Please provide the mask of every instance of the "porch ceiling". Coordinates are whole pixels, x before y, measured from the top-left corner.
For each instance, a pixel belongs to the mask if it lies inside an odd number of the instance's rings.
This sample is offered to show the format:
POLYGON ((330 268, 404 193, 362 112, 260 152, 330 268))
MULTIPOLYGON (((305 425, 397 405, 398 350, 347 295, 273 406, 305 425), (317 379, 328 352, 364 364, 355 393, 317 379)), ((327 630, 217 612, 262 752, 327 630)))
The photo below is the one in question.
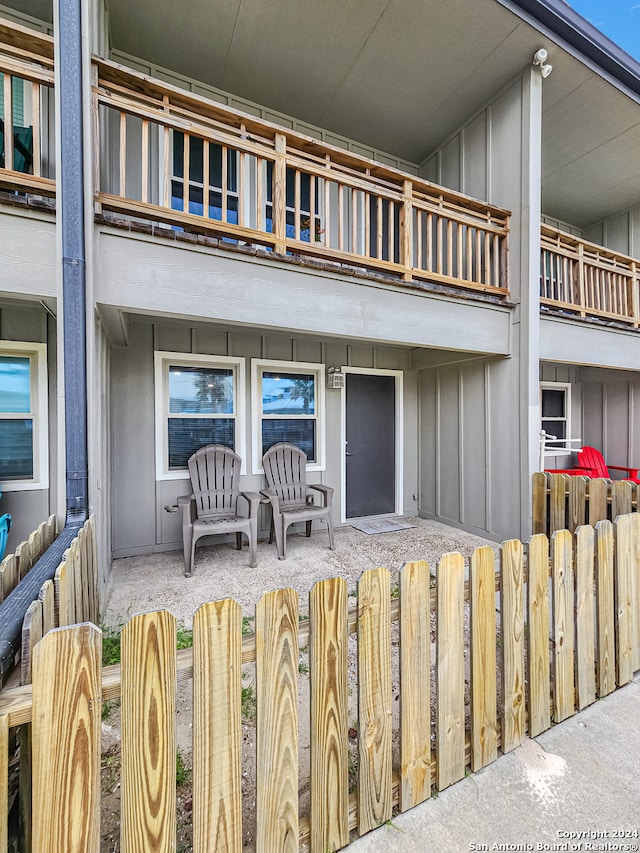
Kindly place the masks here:
MULTIPOLYGON (((544 82, 543 159, 543 209, 545 213, 582 226, 640 202, 640 113, 637 102, 604 80, 505 6, 510 0, 326 0, 321 2, 282 0, 190 0, 187 15, 184 4, 158 0, 151 15, 147 4, 125 0, 107 0, 112 48, 133 55, 418 164, 529 65, 536 49, 545 46, 555 70, 544 82)), ((32 15, 35 7, 43 18, 51 8, 51 0, 8 0, 8 4, 32 15)))

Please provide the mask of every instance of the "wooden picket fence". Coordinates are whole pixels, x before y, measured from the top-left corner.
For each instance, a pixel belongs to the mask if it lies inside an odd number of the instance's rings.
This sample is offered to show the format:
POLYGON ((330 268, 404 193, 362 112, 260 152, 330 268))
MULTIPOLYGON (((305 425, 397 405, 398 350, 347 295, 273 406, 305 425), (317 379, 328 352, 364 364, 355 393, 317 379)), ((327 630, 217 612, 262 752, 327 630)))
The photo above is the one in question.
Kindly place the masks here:
POLYGON ((364 572, 358 582, 356 607, 348 609, 347 583, 340 577, 319 582, 310 591, 308 620, 299 621, 298 596, 291 588, 265 593, 255 608, 255 635, 243 636, 241 607, 231 599, 204 604, 194 615, 194 648, 176 652, 176 620, 166 610, 133 617, 122 630, 121 665, 101 670, 101 631, 86 624, 50 632, 33 650, 33 686, 0 694, 0 850, 6 827, 6 772, 8 731, 30 721, 33 729, 33 849, 41 853, 100 850, 100 710, 104 701, 121 698, 121 851, 172 851, 176 843, 176 684, 193 678, 193 850, 238 853, 242 848, 242 756, 241 695, 243 666, 254 662, 257 683, 255 853, 306 850, 321 853, 346 847, 352 832, 363 835, 391 818, 395 807, 404 811, 429 798, 434 784, 440 791, 508 751, 628 682, 640 665, 640 515, 633 513, 576 530, 534 535, 526 547, 515 539, 502 544, 499 560, 491 547, 478 548, 469 560, 467 581, 464 556, 446 553, 435 567, 435 585, 427 562, 408 562, 400 572, 397 591, 384 567, 364 572), (299 728, 299 649, 309 644, 310 716, 310 811, 300 815, 299 728), (350 633, 357 636, 357 722, 349 723, 348 644, 350 633), (348 780, 348 743, 358 731, 357 786, 350 794, 348 780), (398 681, 393 672, 395 630, 399 640, 398 681), (399 700, 398 726, 393 713, 396 696, 399 700))
POLYGON ((33 648, 49 630, 87 621, 99 624, 98 582, 95 517, 90 516, 70 545, 56 571, 53 579, 45 582, 39 591, 38 598, 31 603, 25 615, 22 632, 21 665, 21 684, 30 683, 33 648))
POLYGON ((0 604, 25 576, 32 567, 54 541, 57 535, 57 525, 56 518, 52 515, 48 520, 41 523, 30 535, 27 540, 20 543, 13 554, 5 556, 0 565, 0 604))
POLYGON ((586 524, 594 526, 598 521, 607 519, 614 521, 618 515, 638 511, 639 486, 629 481, 575 476, 571 475, 543 473, 538 472, 533 475, 533 533, 546 533, 549 537, 556 530, 568 529, 573 532, 580 526, 586 524))

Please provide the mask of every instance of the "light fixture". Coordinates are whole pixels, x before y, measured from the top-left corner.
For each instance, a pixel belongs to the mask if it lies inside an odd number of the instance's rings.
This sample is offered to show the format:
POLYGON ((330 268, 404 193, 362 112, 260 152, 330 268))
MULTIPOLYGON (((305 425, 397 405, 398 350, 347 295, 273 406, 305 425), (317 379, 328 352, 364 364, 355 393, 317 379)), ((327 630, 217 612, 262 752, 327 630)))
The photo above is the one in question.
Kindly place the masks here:
POLYGON ((552 64, 545 64, 548 57, 548 51, 544 48, 540 48, 534 53, 533 60, 533 65, 540 69, 541 76, 545 79, 549 76, 553 69, 552 64))
POLYGON ((340 368, 333 367, 329 367, 327 371, 327 387, 331 389, 343 389, 345 386, 345 376, 340 370, 340 368))

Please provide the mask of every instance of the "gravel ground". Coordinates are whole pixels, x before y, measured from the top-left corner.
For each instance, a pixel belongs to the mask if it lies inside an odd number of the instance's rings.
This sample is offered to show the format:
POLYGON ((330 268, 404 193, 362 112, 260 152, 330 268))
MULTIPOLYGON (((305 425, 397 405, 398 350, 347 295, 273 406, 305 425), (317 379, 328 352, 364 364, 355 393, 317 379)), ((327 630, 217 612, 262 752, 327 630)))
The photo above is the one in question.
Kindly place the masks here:
POLYGON ((277 560, 276 545, 261 540, 258 546, 258 568, 249 569, 247 545, 238 553, 233 542, 197 547, 193 577, 185 578, 181 550, 115 560, 110 577, 103 622, 110 628, 123 623, 135 614, 166 608, 187 627, 191 627, 193 615, 202 603, 227 598, 235 598, 246 615, 253 616, 255 605, 263 593, 290 586, 299 594, 301 613, 308 613, 308 594, 315 582, 332 577, 345 577, 349 591, 355 591, 359 576, 364 570, 385 566, 392 574, 392 583, 397 582, 397 572, 406 561, 426 559, 434 571, 437 562, 443 554, 457 550, 467 558, 476 547, 487 545, 498 547, 496 543, 436 522, 415 517, 407 519, 415 528, 369 536, 348 525, 336 529, 336 551, 329 551, 326 529, 314 531, 308 540, 303 533, 290 532, 287 541, 287 558, 283 561, 277 560))

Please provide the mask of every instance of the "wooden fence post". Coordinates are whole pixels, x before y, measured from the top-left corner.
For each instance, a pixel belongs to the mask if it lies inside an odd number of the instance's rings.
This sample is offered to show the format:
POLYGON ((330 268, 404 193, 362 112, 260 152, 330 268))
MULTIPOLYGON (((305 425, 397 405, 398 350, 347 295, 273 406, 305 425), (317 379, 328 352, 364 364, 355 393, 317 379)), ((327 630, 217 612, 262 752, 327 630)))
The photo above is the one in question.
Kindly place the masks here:
POLYGON ((436 649, 437 670, 436 727, 437 786, 440 791, 462 778, 465 772, 465 718, 464 695, 464 646, 463 635, 464 613, 464 558, 458 553, 444 554, 438 564, 436 577, 437 597, 436 622, 437 626, 436 649))
POLYGON ((285 589, 263 594, 256 607, 255 627, 256 643, 256 693, 257 697, 256 754, 256 853, 271 853, 275 850, 290 853, 298 850, 299 822, 298 803, 298 599, 294 589, 285 589))
POLYGON ((550 727, 550 676, 549 653, 549 626, 550 622, 549 601, 549 542, 546 535, 538 534, 530 537, 528 556, 528 583, 527 587, 528 609, 528 637, 529 703, 529 736, 533 738, 550 727))
POLYGON ((533 474, 533 534, 548 534, 547 527, 548 522, 547 513, 547 497, 548 477, 551 476, 541 472, 537 472, 533 474))
POLYGON ((430 567, 425 561, 405 563, 400 573, 400 763, 403 770, 400 788, 400 810, 405 811, 431 796, 431 725, 430 702, 430 567))
POLYGON ((309 601, 310 629, 310 789, 311 793, 310 816, 310 853, 324 853, 328 850, 337 850, 347 845, 349 840, 348 765, 348 725, 347 622, 348 614, 346 581, 340 577, 316 583, 312 588, 309 601))
POLYGON ((597 652, 598 668, 598 696, 602 697, 612 692, 615 688, 614 574, 614 563, 613 526, 609 520, 601 520, 596 525, 596 606, 598 635, 597 652))
POLYGON ((555 531, 551 539, 551 549, 553 596, 554 675, 554 715, 556 724, 575 713, 575 697, 574 674, 575 651, 574 604, 575 600, 573 562, 573 543, 571 533, 567 530, 555 531))
POLYGON ((615 576, 616 648, 616 659, 617 685, 621 686, 629 682, 633 675, 634 651, 633 647, 634 623, 632 578, 634 569, 632 559, 632 537, 631 514, 617 516, 614 524, 615 540, 614 552, 615 556, 615 576))
POLYGON ((387 569, 380 568, 363 572, 358 582, 358 661, 359 761, 358 832, 360 836, 390 819, 392 814, 392 720, 391 639, 390 612, 390 577, 387 569))
POLYGON ((502 750, 506 752, 520 745, 525 738, 525 681, 524 658, 524 593, 523 544, 518 540, 510 540, 503 543, 501 554, 501 575, 502 579, 501 602, 501 624, 503 671, 503 709, 502 750))
POLYGON ((577 527, 575 534, 575 568, 576 602, 575 620, 576 626, 576 692, 577 708, 581 710, 595 701, 596 695, 595 672, 595 606, 594 591, 595 541, 594 529, 589 525, 577 527))
POLYGON ((101 698, 101 631, 93 626, 84 625, 73 628, 51 631, 34 650, 33 669, 33 849, 39 853, 79 853, 98 850, 100 841, 100 740, 102 703, 101 698))
POLYGON ((492 547, 482 547, 474 550, 470 560, 470 619, 471 637, 470 652, 471 674, 471 767, 475 772, 495 760, 497 756, 497 707, 495 585, 495 555, 492 547))

